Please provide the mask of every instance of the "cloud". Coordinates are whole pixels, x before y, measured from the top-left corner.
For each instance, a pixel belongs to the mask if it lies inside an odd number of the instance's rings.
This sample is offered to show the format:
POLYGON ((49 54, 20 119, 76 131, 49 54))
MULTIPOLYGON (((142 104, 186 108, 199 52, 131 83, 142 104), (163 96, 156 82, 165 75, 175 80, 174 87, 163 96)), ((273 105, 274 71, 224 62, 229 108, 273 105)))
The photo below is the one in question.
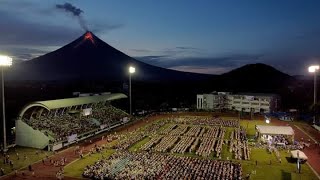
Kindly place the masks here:
POLYGON ((222 74, 230 71, 233 68, 227 67, 211 67, 195 66, 177 66, 169 68, 169 69, 181 71, 188 72, 200 73, 205 74, 222 74))
POLYGON ((108 32, 112 30, 119 29, 124 27, 124 24, 116 23, 113 24, 113 23, 104 22, 90 21, 90 23, 88 23, 90 28, 89 27, 90 31, 91 31, 97 34, 101 33, 105 33, 108 32))
POLYGON ((3 44, 0 48, 1 49, 0 54, 5 54, 10 56, 16 61, 22 61, 29 60, 44 54, 50 52, 50 50, 48 49, 43 49, 40 47, 28 48, 22 47, 16 46, 18 47, 3 46, 3 44))
POLYGON ((232 69, 237 68, 249 63, 256 63, 260 62, 263 55, 259 54, 234 54, 232 55, 228 55, 213 57, 197 57, 175 58, 167 55, 151 56, 136 57, 136 59, 143 61, 143 62, 162 67, 172 69, 183 71, 194 72, 209 74, 219 74, 224 73, 232 69))
POLYGON ((201 49, 193 47, 183 46, 177 46, 176 49, 189 50, 199 50, 201 49))
POLYGON ((131 51, 133 55, 134 56, 142 58, 148 61, 150 57, 151 58, 155 58, 155 56, 161 57, 164 58, 164 57, 169 58, 176 58, 174 59, 185 57, 189 57, 202 55, 206 54, 203 49, 187 46, 176 46, 178 47, 166 48, 157 50, 145 49, 129 49, 129 51, 131 51))
POLYGON ((154 51, 147 49, 130 49, 128 50, 140 53, 149 53, 154 51))
POLYGON ((152 63, 155 65, 163 67, 168 68, 179 66, 228 66, 235 67, 243 65, 247 63, 254 63, 259 62, 261 58, 264 55, 256 54, 258 55, 252 54, 254 55, 248 54, 236 54, 232 55, 228 55, 215 57, 195 57, 177 58, 173 58, 170 56, 165 55, 159 56, 151 56, 135 57, 139 60, 143 60, 141 61, 152 63))

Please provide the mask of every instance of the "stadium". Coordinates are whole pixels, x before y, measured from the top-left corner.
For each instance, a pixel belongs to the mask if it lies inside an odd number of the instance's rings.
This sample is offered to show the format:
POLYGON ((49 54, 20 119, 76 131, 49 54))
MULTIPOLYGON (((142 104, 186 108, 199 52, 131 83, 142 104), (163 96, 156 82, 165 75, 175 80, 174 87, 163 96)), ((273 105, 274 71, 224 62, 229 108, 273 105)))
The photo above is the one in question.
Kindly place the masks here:
MULTIPOLYGON (((29 103, 22 107, 15 120, 15 143, 11 145, 7 152, 2 151, 0 174, 2 179, 177 179, 318 179, 320 170, 319 161, 319 132, 303 122, 289 121, 282 121, 276 118, 266 119, 259 109, 255 114, 250 107, 255 98, 246 99, 246 108, 251 110, 249 116, 233 107, 227 111, 205 111, 183 107, 179 109, 174 107, 175 111, 154 111, 148 115, 136 116, 131 114, 131 103, 137 103, 131 101, 131 88, 128 96, 124 92, 100 93, 78 97, 42 100, 29 103), (124 109, 118 108, 114 104, 122 99, 130 102, 130 114, 124 109)), ((133 59, 111 47, 90 32, 86 32, 83 36, 70 44, 46 55, 40 57, 33 62, 45 62, 48 58, 53 63, 55 59, 73 64, 83 63, 83 69, 73 69, 68 68, 59 75, 66 73, 70 79, 75 78, 73 73, 68 73, 74 70, 85 72, 87 67, 96 70, 89 75, 102 77, 106 67, 115 67, 114 71, 123 75, 122 69, 132 63, 141 70, 144 68, 148 70, 140 74, 142 80, 164 74, 181 79, 188 77, 192 79, 190 74, 180 74, 176 71, 151 66, 133 59), (109 56, 104 52, 109 52, 122 61, 116 68, 113 62, 105 61, 100 65, 98 60, 87 66, 86 59, 97 59, 109 56)), ((39 70, 35 76, 42 78, 40 73, 47 73, 53 77, 60 69, 45 69, 42 63, 28 63, 25 69, 21 64, 16 70, 29 71, 35 67, 39 70)), ((163 94, 153 94, 154 98, 163 94)), ((75 73, 82 80, 83 76, 75 73)), ((129 74, 130 82, 131 87, 131 74, 129 74)))

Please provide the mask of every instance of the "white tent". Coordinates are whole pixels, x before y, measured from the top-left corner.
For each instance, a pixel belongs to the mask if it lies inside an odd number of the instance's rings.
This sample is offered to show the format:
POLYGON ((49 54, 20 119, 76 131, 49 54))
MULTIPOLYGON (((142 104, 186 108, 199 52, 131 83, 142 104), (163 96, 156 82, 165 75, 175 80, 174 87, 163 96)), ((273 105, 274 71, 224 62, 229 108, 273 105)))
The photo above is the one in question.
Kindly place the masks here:
POLYGON ((298 158, 298 154, 299 154, 299 158, 303 160, 307 160, 309 158, 304 154, 305 153, 299 150, 294 150, 292 151, 291 152, 291 157, 298 159, 296 158, 298 158))
POLYGON ((292 127, 288 126, 276 126, 260 125, 256 125, 256 127, 257 131, 261 134, 276 135, 294 135, 294 129, 293 131, 292 127))

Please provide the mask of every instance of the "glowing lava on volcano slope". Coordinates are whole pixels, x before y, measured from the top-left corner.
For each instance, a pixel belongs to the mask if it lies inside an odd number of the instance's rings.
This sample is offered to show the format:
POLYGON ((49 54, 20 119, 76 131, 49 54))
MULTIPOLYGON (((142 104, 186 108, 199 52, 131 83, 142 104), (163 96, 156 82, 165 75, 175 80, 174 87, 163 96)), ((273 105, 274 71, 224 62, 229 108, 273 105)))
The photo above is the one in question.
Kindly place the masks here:
POLYGON ((95 43, 95 42, 91 32, 87 32, 84 37, 85 40, 90 40, 94 45, 95 43))
POLYGON ((80 41, 82 42, 80 42, 73 48, 76 48, 85 42, 89 40, 89 42, 90 40, 92 44, 96 45, 95 42, 94 38, 91 32, 90 33, 89 31, 85 33, 84 38, 80 41))

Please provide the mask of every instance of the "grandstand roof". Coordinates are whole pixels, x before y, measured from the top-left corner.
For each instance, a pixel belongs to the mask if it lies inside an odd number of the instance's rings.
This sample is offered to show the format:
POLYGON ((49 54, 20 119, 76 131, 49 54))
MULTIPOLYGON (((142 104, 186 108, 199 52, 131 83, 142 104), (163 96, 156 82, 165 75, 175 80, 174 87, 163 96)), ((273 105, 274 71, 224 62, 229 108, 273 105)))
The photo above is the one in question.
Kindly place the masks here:
POLYGON ((49 109, 56 109, 60 108, 73 106, 91 103, 95 103, 100 102, 109 101, 117 99, 125 98, 128 97, 124 94, 120 93, 116 93, 112 94, 100 95, 93 96, 89 96, 72 98, 60 99, 55 100, 39 101, 33 103, 42 104, 45 106, 49 109))
POLYGON ((127 96, 125 94, 121 93, 112 93, 110 94, 106 94, 90 96, 80 97, 71 98, 61 99, 54 100, 40 101, 33 102, 24 107, 20 113, 20 115, 18 116, 22 117, 23 115, 29 108, 37 106, 45 108, 49 110, 62 108, 67 107, 75 106, 85 104, 96 103, 101 102, 110 101, 118 99, 127 98, 127 96))
POLYGON ((294 135, 294 130, 289 126, 276 126, 260 125, 256 125, 256 129, 262 134, 277 135, 294 135))

